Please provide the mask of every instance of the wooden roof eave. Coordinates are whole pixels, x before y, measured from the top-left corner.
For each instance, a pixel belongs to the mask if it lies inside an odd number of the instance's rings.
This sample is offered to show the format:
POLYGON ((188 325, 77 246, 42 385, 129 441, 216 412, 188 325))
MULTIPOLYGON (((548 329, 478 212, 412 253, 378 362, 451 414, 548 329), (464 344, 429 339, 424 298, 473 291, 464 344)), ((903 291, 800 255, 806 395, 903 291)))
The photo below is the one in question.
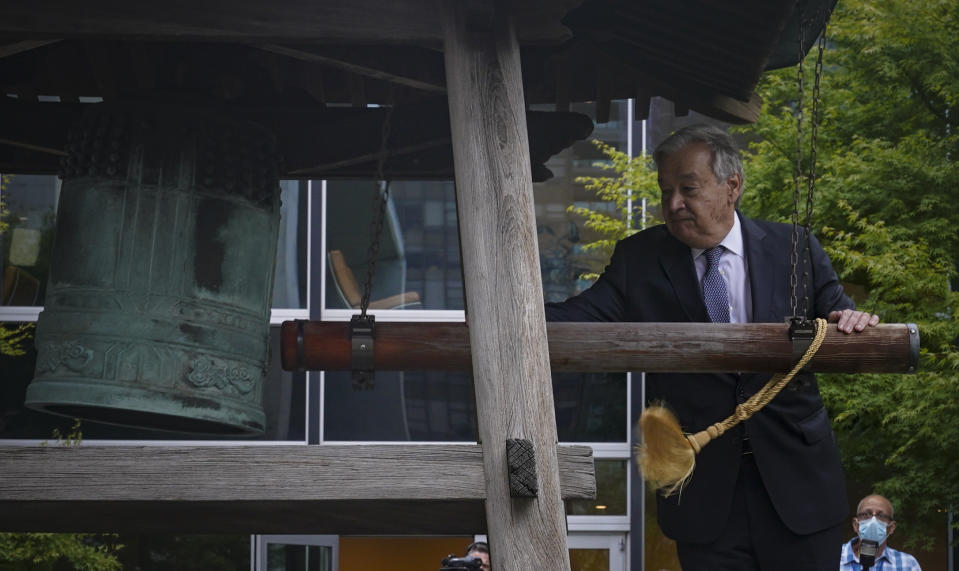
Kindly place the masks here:
MULTIPOLYGON (((147 38, 182 41, 227 42, 313 42, 329 44, 361 44, 365 43, 433 45, 439 48, 443 41, 440 13, 434 0, 282 0, 270 2, 251 0, 226 4, 217 0, 200 0, 175 4, 135 1, 118 4, 111 0, 89 0, 79 3, 68 0, 35 0, 30 2, 5 3, 0 9, 0 38, 44 40, 70 38, 147 38)), ((518 40, 524 44, 558 43, 570 37, 570 32, 561 22, 562 17, 583 0, 529 0, 512 6, 518 40)))
MULTIPOLYGON (((238 107, 230 111, 233 115, 261 124, 275 133, 283 160, 282 176, 289 178, 375 178, 382 149, 379 137, 386 115, 384 108, 361 108, 283 107, 274 106, 257 108, 238 107)), ((77 103, 35 103, 0 100, 0 150, 0 172, 16 172, 26 174, 58 173, 69 128, 88 105, 77 103)), ((395 107, 390 119, 392 134, 383 173, 390 179, 452 180, 453 176, 451 140, 448 110, 445 98, 435 97, 413 104, 395 107)), ((533 180, 538 182, 551 176, 544 164, 549 158, 572 144, 589 136, 593 129, 592 120, 580 113, 532 111, 527 114, 530 157, 534 168, 533 180)), ((224 106, 209 106, 210 113, 224 112, 224 106)))

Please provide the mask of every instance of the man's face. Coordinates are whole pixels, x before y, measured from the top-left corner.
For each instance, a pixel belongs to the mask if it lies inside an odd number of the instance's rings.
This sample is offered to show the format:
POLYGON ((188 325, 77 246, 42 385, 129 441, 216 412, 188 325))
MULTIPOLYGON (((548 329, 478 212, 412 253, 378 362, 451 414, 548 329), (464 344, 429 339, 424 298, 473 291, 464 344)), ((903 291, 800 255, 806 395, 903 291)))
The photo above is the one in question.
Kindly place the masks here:
POLYGON ((723 181, 717 181, 711 166, 712 154, 706 143, 694 142, 663 158, 658 168, 658 179, 662 196, 662 203, 667 229, 676 238, 692 248, 709 248, 719 243, 732 228, 735 212, 735 202, 741 191, 741 177, 737 173, 723 181))
MULTIPOLYGON (((868 516, 876 515, 879 519, 887 524, 886 539, 895 531, 896 523, 891 517, 892 507, 886 499, 880 496, 867 496, 860 504, 857 509, 857 513, 853 519, 853 527, 855 532, 859 534, 859 516, 861 513, 864 518, 868 519, 868 516)), ((882 544, 885 545, 885 539, 882 544)))
POLYGON ((483 552, 473 551, 468 554, 468 556, 473 557, 479 558, 482 562, 482 566, 483 571, 490 571, 491 568, 489 554, 483 552))

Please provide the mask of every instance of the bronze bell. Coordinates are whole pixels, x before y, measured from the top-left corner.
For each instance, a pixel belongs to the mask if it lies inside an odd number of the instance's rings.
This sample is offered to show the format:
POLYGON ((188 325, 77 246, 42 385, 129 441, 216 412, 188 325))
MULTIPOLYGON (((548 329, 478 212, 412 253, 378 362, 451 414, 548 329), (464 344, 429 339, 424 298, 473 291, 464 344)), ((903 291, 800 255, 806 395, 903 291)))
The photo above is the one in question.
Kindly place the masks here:
POLYGON ((134 427, 222 435, 259 434, 265 429, 262 390, 267 368, 270 310, 279 222, 278 162, 272 135, 260 126, 209 113, 170 107, 103 103, 90 106, 71 133, 61 175, 63 179, 45 308, 39 318, 36 339, 38 355, 35 377, 27 389, 26 406, 47 412, 134 427))

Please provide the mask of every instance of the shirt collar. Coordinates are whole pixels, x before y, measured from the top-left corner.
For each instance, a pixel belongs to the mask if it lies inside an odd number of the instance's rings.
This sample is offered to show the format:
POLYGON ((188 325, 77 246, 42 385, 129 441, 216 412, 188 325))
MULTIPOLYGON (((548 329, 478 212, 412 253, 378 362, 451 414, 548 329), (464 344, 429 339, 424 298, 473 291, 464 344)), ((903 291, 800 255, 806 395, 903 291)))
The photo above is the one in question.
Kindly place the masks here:
MULTIPOLYGON (((718 245, 722 245, 728 251, 740 257, 744 256, 744 245, 742 231, 742 227, 739 218, 738 212, 734 212, 734 222, 732 228, 718 245)), ((691 252, 694 259, 698 258, 706 249, 691 248, 691 252)))
POLYGON ((853 546, 856 538, 854 538, 848 542, 844 544, 842 551, 841 561, 841 565, 845 565, 850 564, 854 562, 858 562, 855 554, 853 550, 853 546))

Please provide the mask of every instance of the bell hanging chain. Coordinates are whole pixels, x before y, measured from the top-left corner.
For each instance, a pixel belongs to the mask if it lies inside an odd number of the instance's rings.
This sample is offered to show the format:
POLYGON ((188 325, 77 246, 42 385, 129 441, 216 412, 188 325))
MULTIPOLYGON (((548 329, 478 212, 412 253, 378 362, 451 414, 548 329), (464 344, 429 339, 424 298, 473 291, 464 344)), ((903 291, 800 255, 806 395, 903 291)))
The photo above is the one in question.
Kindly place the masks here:
POLYGON ((374 194, 372 202, 373 221, 370 227, 370 237, 367 255, 367 271, 361 303, 361 316, 366 316, 370 300, 373 280, 375 273, 375 268, 385 216, 386 206, 389 198, 390 182, 384 180, 384 167, 386 158, 388 154, 388 141, 390 136, 393 105, 389 105, 386 109, 381 135, 380 151, 378 156, 376 174, 376 179, 379 186, 374 194))
POLYGON ((816 175, 818 129, 821 118, 820 99, 820 88, 822 73, 823 57, 826 38, 826 25, 824 21, 823 30, 818 39, 818 51, 814 74, 814 82, 810 114, 810 133, 809 172, 807 183, 805 229, 805 243, 802 257, 804 269, 802 276, 802 289, 805 294, 799 315, 807 315, 809 300, 808 282, 809 278, 809 272, 805 270, 805 266, 810 257, 811 233, 816 175))
POLYGON ((375 382, 375 316, 367 314, 370 301, 372 286, 382 230, 384 224, 386 207, 389 197, 389 181, 384 181, 384 165, 389 152, 388 144, 391 130, 392 115, 394 107, 392 103, 386 109, 382 126, 380 146, 377 162, 376 175, 377 187, 374 192, 372 203, 373 214, 370 229, 370 236, 367 257, 367 272, 360 307, 360 314, 352 316, 350 324, 352 379, 354 389, 372 389, 375 382))
POLYGON ((804 85, 804 27, 801 12, 798 19, 799 50, 797 80, 797 97, 795 113, 796 117, 796 152, 793 176, 794 185, 790 258, 791 269, 790 278, 790 305, 792 316, 794 320, 799 318, 797 292, 799 251, 798 242, 799 208, 802 167, 804 85))
POLYGON ((794 170, 794 187, 790 260, 791 264, 790 285, 790 303, 793 319, 805 320, 809 307, 809 271, 807 267, 811 242, 811 232, 816 174, 818 128, 820 120, 820 90, 828 13, 823 24, 823 30, 818 39, 818 50, 814 74, 814 82, 810 111, 809 172, 807 178, 805 205, 805 218, 802 225, 805 233, 804 241, 801 252, 799 241, 800 203, 802 194, 801 185, 803 174, 802 157, 803 137, 805 84, 804 73, 804 24, 801 14, 799 20, 799 60, 797 76, 796 130, 797 134, 796 147, 796 162, 794 170), (801 289, 803 293, 801 303, 798 293, 801 289))

